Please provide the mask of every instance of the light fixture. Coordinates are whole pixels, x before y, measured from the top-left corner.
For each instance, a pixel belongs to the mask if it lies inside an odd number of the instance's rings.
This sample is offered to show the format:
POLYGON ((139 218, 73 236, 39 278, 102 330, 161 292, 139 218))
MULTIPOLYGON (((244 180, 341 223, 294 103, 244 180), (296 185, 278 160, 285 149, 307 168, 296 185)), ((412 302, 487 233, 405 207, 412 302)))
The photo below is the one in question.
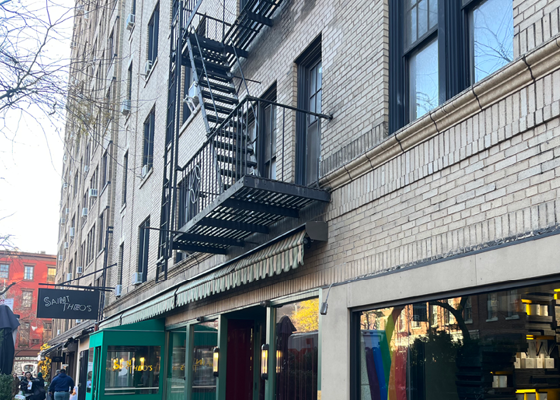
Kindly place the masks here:
POLYGON ((213 375, 216 377, 218 377, 219 373, 219 347, 215 347, 213 353, 213 375))
POLYGON ((280 373, 281 372, 282 360, 282 354, 280 350, 276 350, 276 373, 280 373))
POLYGON ((269 345, 267 344, 263 344, 261 348, 261 379, 268 379, 268 365, 269 345))
POLYGON ((331 283, 328 289, 327 295, 325 301, 321 304, 320 309, 320 314, 323 315, 327 315, 328 307, 328 298, 330 294, 330 289, 332 288, 333 284, 331 283))

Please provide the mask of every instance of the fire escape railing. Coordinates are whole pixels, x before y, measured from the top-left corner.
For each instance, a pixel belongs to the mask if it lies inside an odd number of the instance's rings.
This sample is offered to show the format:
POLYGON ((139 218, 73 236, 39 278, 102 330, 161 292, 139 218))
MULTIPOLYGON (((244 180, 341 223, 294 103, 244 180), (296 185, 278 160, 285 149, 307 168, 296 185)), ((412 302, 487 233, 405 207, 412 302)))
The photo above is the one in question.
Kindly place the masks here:
POLYGON ((330 120, 332 116, 308 111, 256 97, 246 96, 229 115, 212 133, 201 147, 179 172, 178 184, 183 196, 184 207, 178 221, 178 229, 210 205, 223 193, 246 175, 251 175, 288 183, 293 180, 284 172, 294 163, 288 164, 293 160, 290 143, 286 143, 286 137, 292 134, 295 124, 295 114, 301 113, 306 119, 311 117, 330 120), (274 140, 275 153, 266 158, 264 144, 274 140), (266 161, 275 163, 275 168, 266 168, 266 161), (263 118, 267 116, 268 129, 263 118))

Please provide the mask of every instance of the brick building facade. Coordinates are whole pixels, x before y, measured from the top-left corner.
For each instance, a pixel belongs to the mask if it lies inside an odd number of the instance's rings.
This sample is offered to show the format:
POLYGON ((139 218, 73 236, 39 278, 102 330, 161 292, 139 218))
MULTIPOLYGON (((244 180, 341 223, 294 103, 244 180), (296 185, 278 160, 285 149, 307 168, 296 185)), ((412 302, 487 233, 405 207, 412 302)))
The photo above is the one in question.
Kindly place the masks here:
MULTIPOLYGON (((135 358, 116 332, 129 329, 137 333, 136 353, 160 366, 148 378, 152 398, 175 398, 178 385, 192 398, 202 397, 202 385, 221 399, 236 399, 250 391, 255 398, 345 399, 386 398, 467 398, 501 390, 505 398, 515 398, 516 390, 534 390, 539 379, 506 363, 481 371, 481 382, 471 394, 453 383, 463 367, 446 376, 445 394, 432 392, 433 381, 415 381, 439 374, 424 363, 413 364, 419 354, 474 351, 482 361, 489 348, 512 359, 539 358, 531 341, 552 350, 555 343, 557 270, 560 97, 559 1, 499 0, 450 2, 422 1, 200 1, 117 2, 104 33, 115 32, 117 54, 111 67, 113 111, 106 147, 111 171, 105 207, 87 215, 74 251, 65 254, 65 265, 81 266, 83 274, 100 271, 77 281, 81 285, 105 282, 117 291, 105 298, 104 319, 89 352, 120 360, 135 358), (99 221, 101 209, 106 213, 100 226, 113 228, 108 236, 93 234, 94 257, 87 257, 89 227, 99 221), (261 345, 269 346, 267 377, 250 376, 243 370, 257 371, 261 345), (213 346, 219 354, 218 377, 204 376, 193 362, 210 365, 213 346), (155 327, 166 333, 163 347, 141 342, 142 334, 155 327), (227 344, 250 332, 251 342, 237 354, 227 344), (492 387, 492 371, 508 375, 506 387, 492 387), (302 312, 314 303, 316 323, 304 324, 302 312), (292 382, 285 374, 289 366, 311 379, 292 382), (250 355, 255 364, 230 365, 230 360, 250 355), (319 316, 318 307, 328 297, 328 313, 319 316), (443 323, 445 311, 452 314, 458 324, 443 323), (418 374, 402 372, 414 364, 418 374), (290 330, 289 338, 280 336, 283 328, 290 330), (245 382, 247 387, 237 388, 233 382, 245 382)), ((99 398, 125 389, 140 395, 134 383, 98 371, 99 398)), ((559 388, 545 382, 537 388, 551 397, 559 388)), ((558 354, 551 351, 546 355, 558 369, 558 354)), ((76 147, 77 136, 68 135, 67 148, 76 147)), ((79 16, 75 26, 92 26, 79 16)))

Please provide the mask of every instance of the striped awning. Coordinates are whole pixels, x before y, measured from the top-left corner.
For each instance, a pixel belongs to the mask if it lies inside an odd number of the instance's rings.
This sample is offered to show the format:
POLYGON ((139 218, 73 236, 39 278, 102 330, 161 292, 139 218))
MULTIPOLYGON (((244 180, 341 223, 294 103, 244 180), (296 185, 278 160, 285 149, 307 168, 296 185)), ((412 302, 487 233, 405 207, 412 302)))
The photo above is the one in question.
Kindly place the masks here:
POLYGON ((175 307, 175 296, 176 290, 173 290, 163 295, 155 298, 147 302, 124 313, 121 321, 123 325, 145 320, 155 317, 169 311, 175 307))
POLYGON ((265 248, 239 260, 228 264, 207 275, 184 284, 177 291, 176 306, 182 306, 188 303, 196 301, 212 295, 232 289, 248 283, 295 269, 300 265, 303 265, 305 229, 285 239, 279 241, 265 248))

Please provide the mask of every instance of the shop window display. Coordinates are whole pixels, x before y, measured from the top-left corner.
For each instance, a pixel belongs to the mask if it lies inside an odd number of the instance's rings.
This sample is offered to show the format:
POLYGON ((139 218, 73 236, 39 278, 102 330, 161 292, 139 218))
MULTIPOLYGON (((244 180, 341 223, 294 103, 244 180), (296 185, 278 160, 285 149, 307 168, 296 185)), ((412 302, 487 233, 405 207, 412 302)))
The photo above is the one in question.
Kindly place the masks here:
POLYGON ((167 384, 166 399, 171 400, 181 400, 184 398, 185 390, 185 368, 186 346, 186 331, 184 327, 183 329, 170 331, 169 336, 169 365, 167 373, 167 384))
POLYGON ((387 308, 359 311, 356 324, 359 324, 358 368, 355 380, 357 397, 362 400, 468 400, 472 399, 553 400, 560 399, 559 343, 560 339, 560 283, 531 286, 510 290, 441 299, 387 308))
POLYGON ((214 400, 216 397, 216 379, 213 374, 212 368, 213 362, 213 351, 218 342, 218 321, 212 321, 196 325, 194 329, 194 342, 192 366, 193 372, 192 397, 197 400, 214 400))
POLYGON ((157 394, 159 390, 160 362, 160 346, 109 346, 107 350, 105 388, 105 395, 114 395, 157 394))
POLYGON ((319 327, 319 299, 313 299, 285 305, 277 309, 276 333, 276 400, 317 400, 318 337, 319 327))

